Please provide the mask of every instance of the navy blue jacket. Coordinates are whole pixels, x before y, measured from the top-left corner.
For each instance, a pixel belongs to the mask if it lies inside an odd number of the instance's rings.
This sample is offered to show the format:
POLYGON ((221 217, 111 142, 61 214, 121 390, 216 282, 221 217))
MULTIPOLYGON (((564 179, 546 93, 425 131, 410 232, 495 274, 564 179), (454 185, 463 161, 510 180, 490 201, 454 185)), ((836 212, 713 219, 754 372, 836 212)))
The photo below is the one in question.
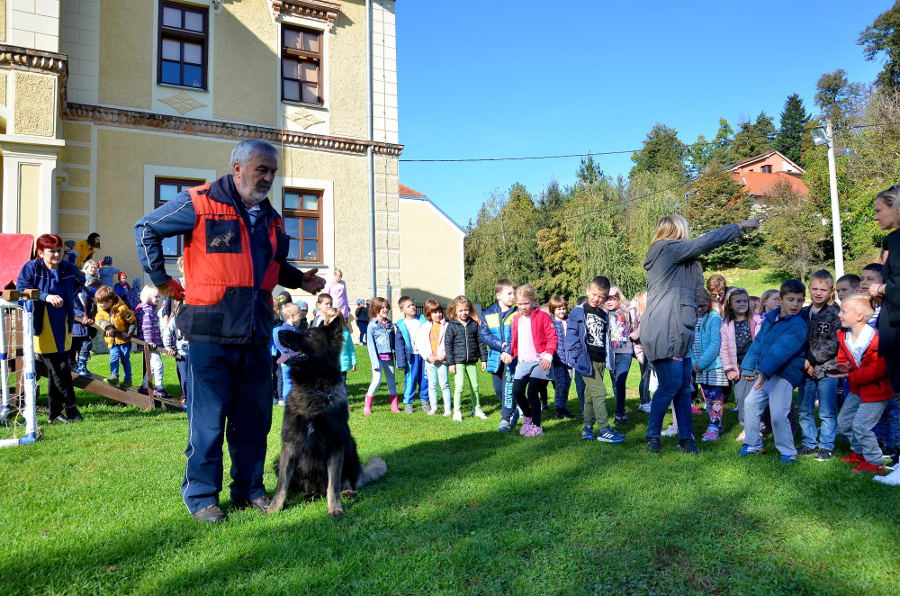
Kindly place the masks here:
POLYGON ((780 309, 775 309, 765 315, 759 331, 741 365, 743 371, 763 374, 767 380, 776 374, 789 381, 793 387, 798 387, 803 378, 803 370, 807 347, 808 324, 801 315, 788 315, 780 317, 780 309))
MULTIPOLYGON (((593 376, 593 367, 587 347, 587 331, 583 306, 577 306, 571 311, 568 320, 564 344, 562 348, 562 363, 575 369, 575 371, 584 376, 593 376)), ((606 369, 614 370, 614 355, 609 339, 609 327, 607 323, 605 335, 606 369)))
MULTIPOLYGON (((288 251, 288 237, 283 235, 279 238, 277 254, 273 254, 272 245, 268 235, 270 221, 278 215, 266 198, 259 204, 260 212, 252 226, 247 209, 236 189, 232 176, 228 174, 213 182, 207 195, 214 200, 231 205, 243 220, 249 235, 254 277, 253 298, 243 292, 236 292, 227 296, 215 307, 229 311, 226 320, 239 329, 220 329, 218 333, 195 337, 184 317, 190 315, 190 309, 182 308, 176 324, 188 340, 215 343, 250 343, 268 345, 275 322, 271 294, 261 289, 264 274, 273 259, 280 263, 279 284, 287 288, 299 288, 303 280, 303 273, 286 262, 288 251)), ((165 270, 162 243, 164 238, 192 233, 195 224, 196 214, 188 191, 183 191, 178 196, 139 220, 134 227, 138 256, 143 268, 155 285, 160 286, 171 279, 165 270)), ((184 282, 190 285, 190 278, 184 282)))
POLYGON ((482 323, 479 327, 479 340, 488 348, 487 366, 486 370, 491 373, 496 373, 501 369, 500 353, 510 353, 511 329, 512 318, 517 312, 517 307, 513 306, 501 315, 501 309, 498 301, 483 311, 482 316, 482 323))
MULTIPOLYGON (((75 318, 74 304, 76 292, 85 283, 85 274, 71 262, 64 260, 59 263, 57 280, 53 280, 53 273, 46 266, 41 258, 36 258, 27 262, 20 271, 16 286, 17 290, 22 291, 29 289, 40 289, 39 299, 34 301, 34 335, 40 335, 43 327, 46 300, 48 295, 55 293, 61 297, 64 302, 65 322, 58 321, 55 316, 51 316, 51 325, 54 325, 54 334, 59 342, 60 334, 65 338, 65 331, 70 331, 75 318), (55 326, 57 322, 61 325, 57 330, 55 326)), ((59 312, 54 308, 51 313, 59 312)))

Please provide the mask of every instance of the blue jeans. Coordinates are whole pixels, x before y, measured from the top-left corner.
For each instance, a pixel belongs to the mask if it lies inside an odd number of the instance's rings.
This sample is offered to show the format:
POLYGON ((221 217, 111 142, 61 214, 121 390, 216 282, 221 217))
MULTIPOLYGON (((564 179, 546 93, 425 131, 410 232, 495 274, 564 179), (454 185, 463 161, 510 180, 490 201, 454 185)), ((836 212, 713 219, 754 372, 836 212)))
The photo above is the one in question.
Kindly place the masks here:
POLYGON ((623 354, 615 353, 615 368, 612 372, 612 382, 616 405, 615 412, 615 416, 621 416, 626 414, 625 405, 627 377, 632 363, 632 353, 623 354))
POLYGON ((572 370, 568 367, 561 363, 553 363, 551 378, 554 384, 554 405, 556 410, 567 410, 568 397, 571 385, 571 378, 572 370))
POLYGON ((651 401, 651 411, 648 418, 647 438, 660 438, 662 422, 670 403, 674 405, 675 414, 680 439, 692 438, 691 401, 691 388, 692 366, 691 359, 687 357, 681 360, 669 359, 656 360, 652 364, 658 378, 659 385, 651 401))
POLYGON ((501 408, 501 418, 508 422, 512 421, 517 407, 513 395, 513 379, 516 367, 500 363, 498 372, 491 373, 493 386, 501 408))
POLYGON ((802 446, 812 449, 819 448, 833 450, 837 431, 837 393, 838 379, 826 378, 817 380, 809 378, 805 379, 801 386, 798 417, 802 435, 802 446), (819 418, 821 422, 821 428, 817 429, 814 410, 816 398, 819 402, 819 418))
POLYGON ((114 344, 109 353, 110 373, 110 377, 119 378, 119 366, 121 362, 124 374, 124 380, 129 382, 132 378, 132 372, 130 359, 131 347, 131 343, 124 344, 114 344))

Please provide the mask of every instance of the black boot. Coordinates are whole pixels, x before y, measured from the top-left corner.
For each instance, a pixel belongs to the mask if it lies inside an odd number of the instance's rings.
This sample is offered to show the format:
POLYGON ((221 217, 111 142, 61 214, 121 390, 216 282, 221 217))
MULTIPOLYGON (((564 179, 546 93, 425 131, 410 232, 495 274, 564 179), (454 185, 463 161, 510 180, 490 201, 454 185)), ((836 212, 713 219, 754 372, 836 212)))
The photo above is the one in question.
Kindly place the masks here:
POLYGON ((661 451, 660 438, 656 437, 651 437, 647 439, 647 448, 649 452, 654 453, 658 453, 661 451))
POLYGON ((66 416, 69 420, 74 422, 77 421, 83 421, 84 418, 76 406, 71 407, 67 409, 66 416))
POLYGON ((679 446, 680 450, 684 453, 692 454, 696 454, 700 452, 693 437, 686 439, 681 439, 679 442, 679 446))

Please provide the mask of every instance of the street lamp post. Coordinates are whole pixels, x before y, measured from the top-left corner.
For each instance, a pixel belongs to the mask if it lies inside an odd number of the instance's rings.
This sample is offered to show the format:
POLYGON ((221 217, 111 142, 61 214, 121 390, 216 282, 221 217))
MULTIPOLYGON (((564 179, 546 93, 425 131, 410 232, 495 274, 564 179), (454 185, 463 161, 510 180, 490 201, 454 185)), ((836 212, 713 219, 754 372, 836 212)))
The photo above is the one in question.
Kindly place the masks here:
POLYGON ((812 130, 813 143, 817 146, 825 144, 827 148, 827 157, 829 169, 829 178, 831 205, 831 212, 834 258, 836 278, 844 276, 844 266, 842 248, 842 237, 835 164, 833 129, 831 119, 826 119, 824 132, 821 127, 812 130))

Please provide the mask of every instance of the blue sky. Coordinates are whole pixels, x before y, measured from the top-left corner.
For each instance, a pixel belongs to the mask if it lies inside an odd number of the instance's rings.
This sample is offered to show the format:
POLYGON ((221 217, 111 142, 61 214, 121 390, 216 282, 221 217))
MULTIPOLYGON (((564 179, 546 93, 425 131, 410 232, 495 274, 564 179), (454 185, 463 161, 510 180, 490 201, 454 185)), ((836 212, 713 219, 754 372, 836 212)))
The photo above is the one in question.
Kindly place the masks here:
MULTIPOLYGON (((881 64, 865 61, 855 39, 893 0, 846 2, 826 0, 770 4, 769 13, 754 5, 716 0, 685 2, 643 2, 496 0, 454 3, 402 0, 397 3, 400 140, 406 146, 402 159, 459 158, 580 153, 640 148, 648 131, 658 121, 677 129, 682 142, 693 143, 699 133, 713 138, 720 117, 726 117, 736 130, 739 120, 753 118, 762 110, 778 118, 787 95, 799 92, 809 112, 814 111, 815 83, 821 74, 843 67, 851 81, 872 81, 881 64)), ((463 227, 490 195, 520 181, 536 195, 552 179, 571 185, 579 158, 553 160, 474 163, 400 163, 401 182, 426 194, 463 227)), ((626 175, 632 165, 628 154, 596 158, 606 173, 626 175)))

